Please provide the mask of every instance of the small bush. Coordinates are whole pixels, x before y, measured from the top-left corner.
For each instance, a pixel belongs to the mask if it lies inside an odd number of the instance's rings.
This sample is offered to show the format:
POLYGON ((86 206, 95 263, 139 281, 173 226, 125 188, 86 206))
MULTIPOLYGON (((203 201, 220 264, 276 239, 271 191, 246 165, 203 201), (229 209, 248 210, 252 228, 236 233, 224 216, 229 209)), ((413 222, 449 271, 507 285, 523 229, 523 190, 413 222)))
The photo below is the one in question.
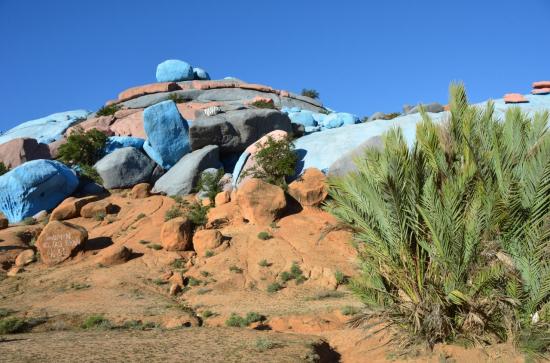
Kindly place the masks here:
POLYGON ((203 319, 207 319, 215 315, 215 313, 209 310, 205 310, 201 315, 203 319))
POLYGON ((261 322, 267 319, 266 318, 266 317, 256 312, 248 312, 246 316, 245 317, 246 324, 249 325, 255 322, 261 322))
POLYGON ((262 267, 269 267, 271 265, 266 259, 262 259, 262 260, 258 262, 258 265, 262 267))
POLYGON ((200 285, 201 281, 200 280, 195 278, 191 276, 188 279, 188 285, 191 286, 196 286, 200 285))
POLYGON ((172 268, 177 269, 183 269, 185 266, 185 261, 182 259, 175 259, 170 265, 172 268))
POLYGON ((0 334, 11 334, 20 333, 24 331, 27 326, 26 321, 15 317, 10 317, 12 318, 8 318, 0 320, 0 334))
POLYGON ((185 100, 183 96, 177 93, 172 93, 168 96, 168 100, 171 100, 176 103, 181 103, 185 102, 185 100))
POLYGON ((3 175, 9 171, 9 168, 2 162, 0 162, 0 176, 3 175))
POLYGON ((94 215, 94 219, 97 221, 103 221, 105 219, 106 215, 106 213, 104 212, 98 212, 94 215))
POLYGON ((267 290, 268 293, 273 293, 277 292, 283 288, 284 287, 280 284, 276 282, 272 283, 273 284, 268 285, 267 290))
POLYGON ((192 223, 196 226, 202 226, 206 225, 207 221, 207 214, 210 207, 206 206, 202 206, 202 205, 198 203, 194 203, 190 208, 188 212, 187 216, 192 223))
POLYGON ((81 178, 87 179, 101 185, 103 184, 103 180, 95 168, 92 166, 84 164, 80 164, 78 169, 78 173, 81 178))
POLYGON ((164 219, 166 221, 182 216, 183 214, 179 207, 174 205, 167 211, 166 211, 164 219))
POLYGON ((168 281, 158 278, 151 281, 156 285, 164 285, 168 284, 168 281))
POLYGON ((356 307, 350 306, 345 306, 340 309, 340 310, 343 315, 349 316, 358 314, 360 311, 360 309, 356 307))
POLYGON ((325 290, 327 291, 322 291, 318 292, 312 296, 307 298, 306 299, 306 300, 311 301, 328 299, 333 298, 340 298, 346 295, 345 293, 339 291, 325 290))
POLYGON ((266 109, 276 109, 274 102, 270 102, 262 101, 259 100, 252 103, 250 104, 253 106, 257 108, 266 109))
POLYGON ((334 274, 335 279, 337 284, 340 285, 345 284, 346 282, 346 277, 342 271, 337 270, 334 274))
POLYGON ((287 282, 293 279, 293 277, 290 272, 286 271, 283 271, 280 275, 280 277, 281 281, 286 282, 287 282))
POLYGON ((224 168, 219 168, 216 173, 205 172, 201 173, 200 177, 197 183, 195 190, 198 192, 202 191, 207 193, 207 196, 213 205, 216 195, 222 191, 222 189, 219 184, 220 181, 224 174, 224 168))
POLYGON ((247 326, 246 321, 244 318, 235 313, 231 313, 230 317, 225 321, 226 326, 231 327, 243 327, 247 326))
POLYGON ((287 138, 277 140, 269 136, 265 144, 261 145, 257 145, 259 149, 255 155, 256 164, 241 173, 241 178, 248 176, 261 179, 268 183, 276 185, 286 189, 286 177, 294 175, 296 165, 298 158, 294 151, 294 144, 287 138))
POLYGON ((136 218, 136 220, 139 220, 144 218, 147 216, 143 213, 140 213, 136 218))
POLYGON ((301 284, 307 280, 303 274, 303 272, 299 266, 296 262, 293 262, 290 271, 284 271, 280 274, 280 278, 282 282, 287 282, 291 280, 295 280, 296 284, 301 284))
POLYGON ((101 315, 92 315, 85 319, 81 326, 84 329, 110 329, 111 325, 110 321, 105 318, 101 315))
POLYGON ((148 248, 155 250, 161 250, 164 248, 159 244, 148 244, 147 247, 148 248))
POLYGON ((82 165, 90 166, 95 164, 104 154, 104 148, 108 138, 103 132, 93 129, 85 132, 81 129, 78 129, 67 138, 67 142, 59 147, 59 153, 58 157, 59 161, 71 166, 74 165, 79 165, 82 169, 82 165))
POLYGON ((206 278, 207 277, 211 276, 211 273, 207 271, 200 271, 200 274, 204 277, 206 278))
POLYGON ((257 349, 261 352, 275 348, 277 345, 276 343, 265 337, 261 337, 257 338, 255 343, 256 349, 257 349))
POLYGON ((318 99, 319 97, 319 92, 314 89, 303 89, 301 93, 301 95, 307 97, 315 99, 318 99))
POLYGON ((205 253, 205 257, 207 258, 211 257, 215 255, 214 251, 210 250, 207 250, 205 253))
POLYGON ((263 231, 259 233, 258 233, 257 237, 262 240, 268 240, 272 238, 272 235, 270 233, 263 231))
POLYGON ((121 107, 120 105, 114 104, 110 104, 112 105, 108 105, 100 107, 96 112, 96 116, 107 116, 114 115, 121 107))
POLYGON ((241 274, 243 273, 243 269, 236 266, 236 265, 232 265, 229 267, 229 271, 234 273, 241 274))

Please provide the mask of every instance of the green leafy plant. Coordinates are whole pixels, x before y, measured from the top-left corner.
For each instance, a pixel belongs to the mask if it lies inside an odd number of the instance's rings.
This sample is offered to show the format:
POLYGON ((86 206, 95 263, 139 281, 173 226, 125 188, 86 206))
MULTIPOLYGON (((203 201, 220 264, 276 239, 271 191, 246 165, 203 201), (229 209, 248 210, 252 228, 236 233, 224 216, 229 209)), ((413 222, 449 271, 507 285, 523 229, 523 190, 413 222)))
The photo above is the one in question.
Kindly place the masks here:
POLYGON ((248 176, 261 179, 268 183, 280 186, 286 189, 286 177, 294 175, 296 164, 298 160, 297 156, 294 151, 294 144, 287 138, 277 140, 269 136, 267 140, 263 145, 257 144, 258 150, 254 157, 256 162, 255 165, 245 170, 241 174, 241 178, 248 176))
POLYGON ((253 106, 257 108, 266 109, 276 109, 274 102, 268 102, 261 100, 259 100, 252 103, 250 104, 253 106))
POLYGON ((319 97, 319 92, 314 89, 304 89, 301 91, 301 95, 307 97, 315 99, 318 99, 319 97))
POLYGON ((168 100, 171 100, 176 103, 181 103, 185 102, 185 98, 180 94, 176 93, 172 93, 168 96, 168 100))
POLYGON ((187 216, 194 226, 205 226, 208 220, 207 217, 208 210, 211 208, 198 203, 193 203, 190 207, 187 213, 187 216))
POLYGON ((265 337, 260 337, 256 339, 255 346, 258 351, 262 352, 275 348, 278 344, 269 339, 265 337))
POLYGON ((239 315, 235 313, 231 313, 230 317, 225 322, 226 326, 233 327, 245 327, 255 322, 260 322, 266 320, 265 316, 262 315, 255 312, 248 312, 244 318, 239 315))
POLYGON ((202 172, 197 183, 195 190, 198 192, 205 192, 212 204, 214 203, 216 195, 222 191, 222 189, 219 183, 224 174, 224 169, 220 168, 214 173, 206 172, 202 172))
POLYGON ((264 267, 269 267, 271 265, 268 261, 267 259, 263 259, 258 262, 258 264, 259 266, 264 267))
POLYGON ((114 115, 121 107, 120 105, 114 104, 110 104, 112 105, 108 105, 100 107, 96 112, 96 116, 107 116, 114 115))
POLYGON ((283 286, 279 283, 278 282, 274 282, 274 283, 269 284, 267 288, 267 292, 269 293, 273 293, 277 292, 283 288, 285 286, 283 286))
POLYGON ((205 257, 207 258, 211 257, 215 255, 214 251, 210 250, 207 250, 205 253, 205 257))
POLYGON ((334 274, 335 279, 337 284, 340 285, 345 284, 347 279, 343 272, 339 270, 337 270, 334 274))
POLYGON ((101 315, 94 315, 87 317, 84 321, 81 326, 84 329, 110 329, 112 326, 111 322, 105 318, 101 315))
POLYGON ((175 205, 170 208, 170 209, 166 211, 164 218, 165 221, 168 221, 175 218, 180 217, 184 214, 183 213, 180 208, 176 205, 175 205))
POLYGON ((384 150, 369 149, 357 163, 358 171, 343 177, 329 179, 331 200, 327 208, 344 223, 353 228, 362 271, 359 276, 351 280, 350 287, 365 303, 366 310, 352 319, 355 326, 381 321, 396 328, 393 332, 410 344, 425 341, 430 347, 437 343, 459 339, 481 344, 511 340, 521 342, 526 330, 532 338, 530 347, 540 346, 532 342, 550 329, 550 321, 540 317, 550 303, 550 215, 550 137, 547 124, 548 113, 535 115, 531 120, 517 108, 510 108, 501 122, 493 116, 494 106, 491 102, 483 109, 468 105, 464 87, 459 84, 450 87, 450 119, 445 123, 437 126, 422 109, 422 123, 418 125, 415 143, 409 148, 399 128, 384 136, 384 150))
POLYGON ((229 271, 234 273, 241 274, 243 273, 243 269, 238 267, 239 266, 233 265, 232 264, 229 268, 229 271))
POLYGON ((27 324, 25 320, 19 318, 13 317, 8 317, 10 318, 1 319, 0 322, 0 334, 11 334, 20 333, 27 329, 27 324))
POLYGON ((263 231, 258 233, 257 237, 262 240, 268 240, 272 238, 273 237, 269 232, 263 231))
POLYGON ((2 162, 0 162, 0 176, 6 174, 9 170, 9 168, 2 162))
POLYGON ((203 319, 207 319, 215 315, 215 313, 209 310, 205 310, 201 315, 203 319))
POLYGON ((85 132, 81 129, 77 129, 67 138, 67 142, 59 147, 58 159, 62 162, 68 165, 94 165, 104 154, 104 148, 107 141, 107 136, 96 128, 85 132))

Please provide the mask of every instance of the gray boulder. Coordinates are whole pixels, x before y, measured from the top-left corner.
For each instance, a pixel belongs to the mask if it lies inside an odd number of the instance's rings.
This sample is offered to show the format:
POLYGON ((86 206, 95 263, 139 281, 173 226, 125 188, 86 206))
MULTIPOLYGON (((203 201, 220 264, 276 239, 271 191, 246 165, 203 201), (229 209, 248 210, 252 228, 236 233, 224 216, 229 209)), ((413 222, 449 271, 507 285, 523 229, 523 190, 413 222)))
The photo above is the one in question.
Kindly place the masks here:
POLYGON ((209 145, 219 145, 221 153, 240 152, 257 140, 269 132, 276 130, 281 130, 291 133, 292 131, 291 121, 287 115, 279 111, 268 109, 247 109, 243 110, 232 111, 209 117, 206 116, 199 118, 192 123, 190 129, 190 141, 192 150, 197 150, 209 145))
POLYGON ((137 184, 144 182, 148 182, 155 167, 155 163, 139 150, 133 147, 127 147, 118 149, 104 157, 95 164, 95 168, 103 180, 104 187, 108 189, 125 188, 130 188, 137 184))
POLYGON ((185 195, 191 193, 193 189, 196 185, 202 171, 211 168, 218 168, 222 165, 219 160, 219 147, 215 145, 209 145, 201 149, 185 155, 181 160, 177 163, 156 182, 152 191, 154 193, 164 193, 167 195, 185 195))
POLYGON ((444 112, 444 107, 440 104, 435 102, 433 103, 425 104, 421 104, 413 107, 409 105, 404 105, 403 108, 404 114, 411 114, 418 113, 420 110, 420 105, 422 105, 425 111, 431 113, 435 113, 444 112))
POLYGON ((383 148, 383 141, 381 136, 374 136, 365 141, 355 148, 346 153, 338 159, 331 164, 328 171, 328 176, 342 176, 357 170, 355 160, 357 157, 361 157, 367 148, 374 148, 380 150, 383 148))

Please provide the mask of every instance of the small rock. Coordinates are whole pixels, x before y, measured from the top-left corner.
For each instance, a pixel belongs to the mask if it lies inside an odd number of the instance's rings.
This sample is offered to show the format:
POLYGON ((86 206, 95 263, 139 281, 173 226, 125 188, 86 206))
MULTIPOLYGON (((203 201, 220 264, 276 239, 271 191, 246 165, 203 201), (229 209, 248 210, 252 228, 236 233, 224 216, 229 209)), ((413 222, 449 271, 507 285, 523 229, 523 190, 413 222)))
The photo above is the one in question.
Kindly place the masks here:
POLYGON ((168 251, 172 251, 187 250, 191 248, 192 236, 192 229, 191 222, 185 217, 178 217, 165 222, 162 227, 161 234, 161 243, 164 249, 168 251))
POLYGON ((198 256, 205 256, 206 251, 215 249, 221 245, 223 237, 219 231, 215 230, 201 230, 197 231, 193 237, 193 246, 198 256))
POLYGON ((141 183, 136 185, 132 188, 132 189, 130 193, 131 198, 136 199, 141 199, 146 198, 150 196, 151 185, 148 183, 141 183))
POLYGON ((121 264, 125 263, 131 259, 133 254, 133 251, 125 246, 113 246, 106 249, 102 254, 98 262, 105 266, 112 266, 121 264))
POLYGON ((181 286, 179 287, 183 287, 185 285, 183 275, 182 276, 181 272, 174 272, 170 278, 168 280, 172 282, 172 283, 181 286))
POLYGON ((115 206, 111 203, 102 199, 101 201, 93 202, 89 203, 83 207, 80 212, 81 216, 85 218, 93 218, 101 214, 105 215, 107 214, 111 214, 115 212, 115 206))
POLYGON ((20 273, 24 271, 22 267, 19 267, 15 266, 17 267, 13 267, 7 272, 7 276, 9 277, 13 277, 20 273))
POLYGON ((215 205, 217 206, 225 204, 230 202, 231 198, 230 195, 232 194, 228 191, 222 191, 215 196, 215 205))
POLYGON ((80 216, 80 211, 85 205, 98 199, 97 196, 88 196, 83 198, 77 198, 71 197, 62 202, 59 206, 54 209, 50 217, 51 220, 63 220, 76 218, 80 216))
POLYGON ((532 87, 536 89, 549 88, 550 88, 550 81, 536 81, 538 82, 533 82, 532 87))
POLYGON ((9 223, 8 219, 2 216, 0 216, 0 230, 8 228, 9 224, 9 223))
POLYGON ((22 251, 17 257, 15 261, 15 266, 20 267, 26 266, 27 265, 35 261, 35 254, 33 250, 32 249, 29 249, 22 251))
POLYGON ((57 221, 50 221, 42 231, 36 242, 36 246, 40 253, 41 259, 45 264, 50 266, 58 264, 66 260, 72 256, 83 247, 88 238, 88 232, 82 227, 65 222, 57 221))
POLYGON ((198 318, 195 317, 189 314, 189 315, 174 317, 170 317, 164 320, 163 326, 167 329, 172 329, 184 327, 194 327, 199 326, 199 322, 198 318))
POLYGON ((188 63, 180 60, 170 59, 158 64, 156 72, 156 77, 158 82, 176 82, 189 80, 193 80, 194 76, 194 72, 193 67, 188 63))
POLYGON ((525 103, 529 102, 523 95, 516 93, 510 93, 504 95, 504 102, 507 103, 525 103))
POLYGON ((306 172, 296 180, 289 184, 288 189, 288 193, 298 201, 303 206, 317 206, 324 201, 328 193, 328 189, 326 185, 326 177, 319 169, 313 168, 309 168, 304 171, 306 172))
POLYGON ((267 225, 271 223, 280 216, 281 212, 286 208, 286 200, 284 192, 280 187, 267 183, 259 179, 253 178, 244 182, 237 191, 236 196, 236 201, 239 207, 243 217, 253 224, 262 224, 267 225))
POLYGON ((170 286, 169 293, 172 296, 176 296, 180 291, 181 293, 181 286, 175 283, 174 283, 170 286))

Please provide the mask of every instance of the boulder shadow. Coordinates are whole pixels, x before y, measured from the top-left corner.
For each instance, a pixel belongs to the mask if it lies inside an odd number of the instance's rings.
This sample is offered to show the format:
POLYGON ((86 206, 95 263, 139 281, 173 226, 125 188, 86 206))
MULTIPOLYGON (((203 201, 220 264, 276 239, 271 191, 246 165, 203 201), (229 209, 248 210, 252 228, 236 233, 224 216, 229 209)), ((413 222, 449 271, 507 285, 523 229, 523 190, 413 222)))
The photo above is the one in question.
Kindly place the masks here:
POLYGON ((287 205, 282 214, 280 218, 300 213, 303 209, 302 205, 295 199, 291 196, 285 192, 285 196, 287 205))
POLYGON ((307 154, 307 150, 303 149, 295 149, 295 153, 297 156, 297 161, 295 169, 295 176, 291 178, 290 182, 291 181, 295 180, 297 176, 299 176, 302 172, 305 165, 305 160, 304 162, 305 157, 307 154))
POLYGON ((112 245, 113 245, 113 240, 109 237, 98 237, 96 238, 90 239, 85 243, 84 248, 85 251, 94 251, 103 249, 112 245))

